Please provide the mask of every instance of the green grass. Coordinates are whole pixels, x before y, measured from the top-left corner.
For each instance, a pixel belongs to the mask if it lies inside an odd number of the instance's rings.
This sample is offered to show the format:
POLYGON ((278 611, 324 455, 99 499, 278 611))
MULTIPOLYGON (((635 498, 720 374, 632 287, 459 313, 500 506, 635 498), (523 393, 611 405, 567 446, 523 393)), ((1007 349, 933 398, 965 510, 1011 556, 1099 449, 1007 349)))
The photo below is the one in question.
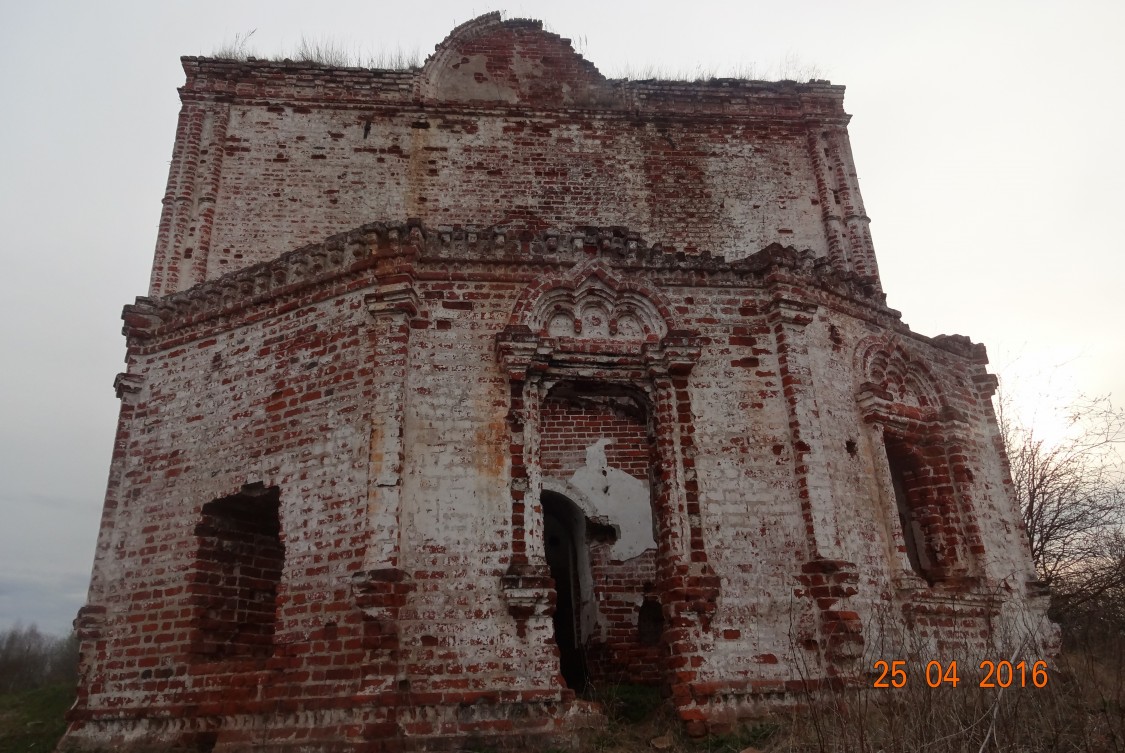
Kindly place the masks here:
POLYGON ((71 685, 65 684, 0 695, 0 753, 52 752, 66 728, 64 714, 74 701, 75 691, 71 685))

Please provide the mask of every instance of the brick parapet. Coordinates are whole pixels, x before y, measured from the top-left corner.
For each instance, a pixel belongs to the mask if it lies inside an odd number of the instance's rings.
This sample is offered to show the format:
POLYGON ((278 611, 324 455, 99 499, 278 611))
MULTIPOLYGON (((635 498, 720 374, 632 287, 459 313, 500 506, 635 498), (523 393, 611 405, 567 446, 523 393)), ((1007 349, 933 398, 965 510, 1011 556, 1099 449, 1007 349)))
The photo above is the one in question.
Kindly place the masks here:
POLYGON ((421 100, 415 94, 420 70, 386 70, 336 67, 289 61, 240 61, 188 56, 181 58, 187 79, 180 91, 183 102, 219 101, 249 104, 363 108, 375 112, 388 108, 407 108, 421 112, 469 114, 474 112, 498 114, 549 115, 571 112, 585 116, 632 119, 655 116, 728 119, 735 117, 747 122, 760 121, 846 125, 851 118, 843 111, 844 86, 820 82, 799 83, 792 81, 773 82, 723 78, 694 81, 649 81, 606 80, 609 96, 586 105, 536 107, 533 101, 510 106, 499 103, 459 103, 455 106, 421 100))

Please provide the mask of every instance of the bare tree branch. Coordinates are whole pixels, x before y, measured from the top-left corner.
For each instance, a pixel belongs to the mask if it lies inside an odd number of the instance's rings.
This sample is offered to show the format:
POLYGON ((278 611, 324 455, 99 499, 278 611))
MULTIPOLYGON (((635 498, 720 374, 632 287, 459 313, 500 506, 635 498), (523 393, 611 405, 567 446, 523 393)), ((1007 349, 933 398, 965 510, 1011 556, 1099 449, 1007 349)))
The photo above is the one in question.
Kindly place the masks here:
POLYGON ((1066 411, 1071 433, 1054 444, 1036 435, 1035 427, 1021 424, 1015 415, 1009 398, 1000 392, 997 413, 1009 461, 1014 492, 1021 508, 1034 563, 1039 576, 1052 587, 1052 611, 1056 619, 1093 610, 1107 617, 1125 618, 1125 464, 1120 451, 1125 445, 1125 410, 1114 408, 1109 397, 1081 398, 1066 411))

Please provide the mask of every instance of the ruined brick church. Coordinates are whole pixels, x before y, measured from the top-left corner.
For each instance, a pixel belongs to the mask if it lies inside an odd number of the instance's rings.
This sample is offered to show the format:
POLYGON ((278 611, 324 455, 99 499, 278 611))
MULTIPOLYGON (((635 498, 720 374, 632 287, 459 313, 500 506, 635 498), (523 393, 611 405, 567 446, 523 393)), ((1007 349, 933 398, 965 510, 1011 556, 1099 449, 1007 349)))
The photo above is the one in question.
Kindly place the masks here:
POLYGON ((81 689, 63 746, 73 750, 384 751, 567 745, 598 716, 598 691, 623 683, 658 686, 692 734, 721 729, 825 685, 867 685, 876 659, 942 659, 995 650, 1015 636, 1049 633, 997 427, 984 348, 965 337, 914 334, 886 304, 850 149, 842 87, 824 83, 611 81, 538 22, 487 15, 456 28, 418 70, 371 70, 298 63, 183 58, 186 81, 148 295, 124 309, 128 369, 115 382, 121 409, 88 603, 80 613, 81 689))

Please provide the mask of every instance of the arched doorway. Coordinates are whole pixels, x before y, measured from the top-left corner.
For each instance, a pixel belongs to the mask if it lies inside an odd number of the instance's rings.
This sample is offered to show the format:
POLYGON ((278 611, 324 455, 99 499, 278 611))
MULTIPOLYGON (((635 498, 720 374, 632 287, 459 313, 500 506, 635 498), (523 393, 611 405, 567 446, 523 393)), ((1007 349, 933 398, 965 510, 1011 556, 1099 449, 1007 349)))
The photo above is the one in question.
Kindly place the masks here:
POLYGON ((561 494, 547 491, 542 494, 544 545, 545 555, 551 576, 555 582, 556 600, 553 617, 555 637, 560 657, 560 671, 568 687, 577 692, 585 690, 588 680, 588 669, 585 649, 588 630, 584 616, 592 611, 592 583, 586 539, 585 515, 573 502, 561 494))

